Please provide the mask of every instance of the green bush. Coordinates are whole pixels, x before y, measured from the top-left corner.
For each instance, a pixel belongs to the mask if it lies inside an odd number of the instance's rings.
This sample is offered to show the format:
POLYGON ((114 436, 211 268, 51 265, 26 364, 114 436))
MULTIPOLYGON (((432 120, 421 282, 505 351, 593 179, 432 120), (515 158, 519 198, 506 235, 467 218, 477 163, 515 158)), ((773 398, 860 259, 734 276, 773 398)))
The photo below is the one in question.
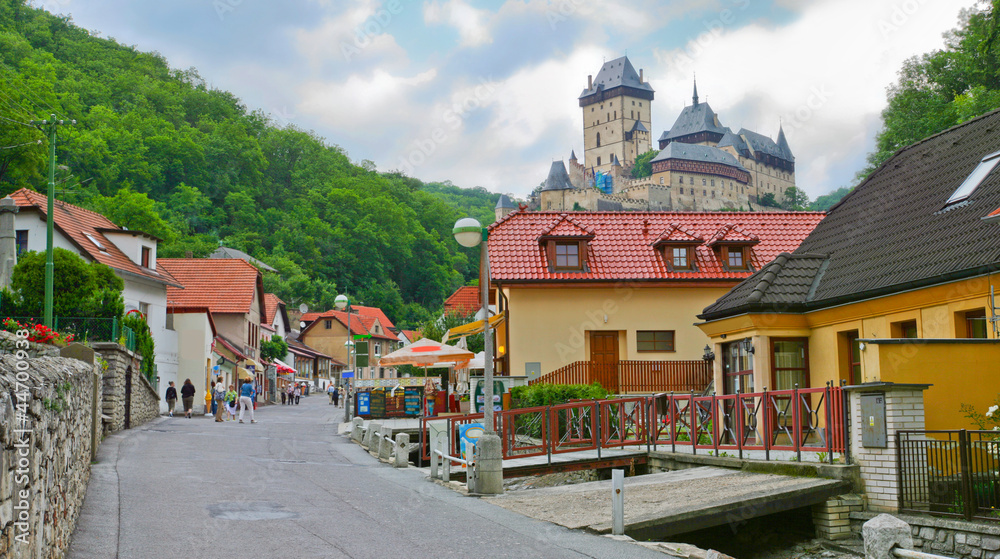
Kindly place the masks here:
POLYGON ((596 382, 589 385, 559 385, 543 383, 527 386, 520 386, 511 388, 512 406, 516 408, 522 408, 538 406, 548 406, 561 404, 578 399, 590 400, 607 398, 610 392, 596 382))
POLYGON ((140 316, 139 313, 132 313, 125 316, 123 324, 134 331, 135 337, 135 351, 142 356, 141 371, 144 376, 153 383, 155 377, 155 346, 150 329, 145 319, 140 316))

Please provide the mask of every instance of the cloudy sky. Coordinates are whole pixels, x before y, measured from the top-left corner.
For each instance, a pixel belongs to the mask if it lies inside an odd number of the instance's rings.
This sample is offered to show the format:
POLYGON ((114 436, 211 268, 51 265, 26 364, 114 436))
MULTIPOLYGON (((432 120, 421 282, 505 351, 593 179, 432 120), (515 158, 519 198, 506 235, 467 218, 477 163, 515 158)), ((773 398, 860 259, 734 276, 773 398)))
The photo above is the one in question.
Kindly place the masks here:
POLYGON ((691 81, 696 72, 701 100, 709 102, 725 126, 750 128, 775 138, 781 121, 797 161, 798 183, 812 198, 849 183, 871 149, 888 87, 905 58, 942 47, 942 34, 957 25, 960 10, 975 5, 975 0, 289 0, 171 0, 167 2, 138 2, 134 0, 48 0, 35 2, 53 12, 70 14, 78 25, 142 49, 159 51, 174 68, 195 67, 211 86, 232 91, 250 106, 267 112, 279 123, 314 130, 329 143, 342 146, 354 161, 372 160, 380 170, 400 170, 426 181, 445 181, 524 196, 544 178, 553 159, 567 159, 572 148, 582 154, 582 119, 577 97, 605 61, 626 54, 654 88, 653 138, 669 127, 691 97, 691 81))

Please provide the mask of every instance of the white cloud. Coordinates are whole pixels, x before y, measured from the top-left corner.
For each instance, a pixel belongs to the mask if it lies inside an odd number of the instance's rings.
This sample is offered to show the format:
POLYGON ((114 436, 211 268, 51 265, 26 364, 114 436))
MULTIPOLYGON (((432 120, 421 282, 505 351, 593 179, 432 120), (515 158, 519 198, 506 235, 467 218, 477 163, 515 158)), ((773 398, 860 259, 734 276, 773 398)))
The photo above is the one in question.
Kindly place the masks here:
MULTIPOLYGON (((898 69, 906 58, 944 46, 941 33, 956 26, 959 4, 918 0, 873 2, 869 0, 827 0, 814 2, 793 23, 780 27, 741 22, 738 12, 731 26, 714 32, 703 29, 681 49, 655 51, 657 67, 646 72, 659 96, 654 105, 654 136, 671 125, 684 103, 690 103, 691 76, 696 70, 701 100, 707 99, 724 124, 735 129, 743 126, 776 137, 780 117, 797 161, 797 184, 813 197, 845 183, 857 168, 845 172, 844 165, 853 165, 872 148, 873 126, 886 101, 885 88, 895 80, 898 69)), ((974 0, 962 0, 965 5, 972 5, 974 0)))
POLYGON ((459 33, 461 40, 460 47, 473 47, 492 42, 492 38, 489 31, 488 23, 491 14, 487 11, 474 8, 462 0, 448 0, 444 2, 434 0, 424 4, 424 22, 428 24, 447 24, 453 26, 459 33))
MULTIPOLYGON (((327 63, 346 64, 362 59, 369 61, 373 59, 381 59, 393 61, 399 66, 406 65, 406 54, 389 32, 393 25, 405 25, 397 17, 398 11, 384 7, 374 0, 364 0, 359 4, 341 13, 333 14, 323 19, 317 27, 310 29, 297 29, 294 34, 297 50, 304 55, 314 70, 321 68, 327 63)), ((314 0, 325 5, 328 0, 314 0)))

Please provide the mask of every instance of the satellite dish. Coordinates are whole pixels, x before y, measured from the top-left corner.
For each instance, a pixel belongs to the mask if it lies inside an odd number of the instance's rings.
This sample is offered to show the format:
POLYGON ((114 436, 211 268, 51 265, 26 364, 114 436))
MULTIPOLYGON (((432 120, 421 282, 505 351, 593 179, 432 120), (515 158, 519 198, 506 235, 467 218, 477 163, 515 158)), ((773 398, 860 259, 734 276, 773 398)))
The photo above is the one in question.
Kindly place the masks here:
POLYGON ((306 314, 308 311, 308 305, 304 303, 303 303, 299 305, 299 310, 302 314, 306 314))
POLYGON ((300 321, 299 326, 300 324, 300 329, 304 329, 306 326, 306 322, 304 321, 300 321))

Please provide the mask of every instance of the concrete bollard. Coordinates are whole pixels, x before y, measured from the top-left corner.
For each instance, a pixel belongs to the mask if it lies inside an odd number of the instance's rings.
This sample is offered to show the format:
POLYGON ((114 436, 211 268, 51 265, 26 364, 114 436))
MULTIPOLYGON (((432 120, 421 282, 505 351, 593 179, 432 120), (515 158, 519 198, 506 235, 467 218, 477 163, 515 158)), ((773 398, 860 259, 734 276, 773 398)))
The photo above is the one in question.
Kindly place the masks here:
POLYGON ((357 417, 352 420, 352 427, 351 438, 356 442, 360 443, 363 437, 363 419, 357 417))
POLYGON ((476 448, 478 455, 476 462, 477 493, 495 495, 504 493, 502 466, 502 444, 499 436, 495 434, 485 434, 476 441, 476 448))
POLYGON ((387 427, 383 427, 379 438, 378 453, 378 457, 380 460, 389 461, 391 456, 391 452, 393 448, 392 436, 392 429, 387 427))
POLYGON ((393 465, 397 468, 404 468, 408 467, 409 453, 409 434, 405 433, 398 433, 395 438, 395 459, 393 465))
POLYGON ((866 559, 895 559, 891 551, 895 547, 910 550, 914 549, 910 525, 904 521, 887 514, 881 514, 863 524, 862 532, 866 559))
POLYGON ((373 422, 369 422, 369 425, 365 437, 364 447, 369 450, 373 450, 373 445, 375 445, 375 449, 376 451, 378 442, 376 437, 381 430, 381 424, 373 422))
POLYGON ((620 469, 612 469, 612 535, 624 535, 625 531, 624 516, 624 470, 620 469))

